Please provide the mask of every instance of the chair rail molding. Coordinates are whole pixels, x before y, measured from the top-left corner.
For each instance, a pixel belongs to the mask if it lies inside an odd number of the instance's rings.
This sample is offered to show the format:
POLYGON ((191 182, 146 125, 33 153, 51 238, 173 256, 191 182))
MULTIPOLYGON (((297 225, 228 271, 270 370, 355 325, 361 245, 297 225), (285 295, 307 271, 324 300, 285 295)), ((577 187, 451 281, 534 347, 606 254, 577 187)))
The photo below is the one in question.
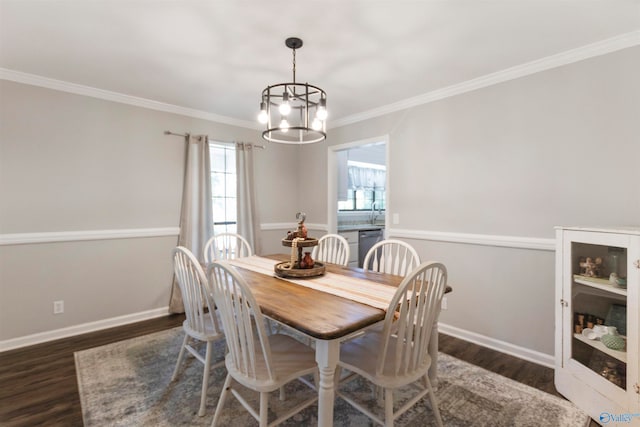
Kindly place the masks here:
POLYGON ((118 239, 139 238, 177 236, 180 231, 180 227, 163 227, 161 228, 146 228, 124 229, 91 230, 71 231, 47 232, 25 233, 0 234, 0 246, 27 244, 54 243, 61 242, 118 239))
MULTIPOLYGON (((283 223, 261 223, 259 228, 263 231, 282 230, 292 230, 296 228, 298 223, 294 222, 285 222, 283 223)), ((308 223, 304 222, 307 229, 320 230, 327 231, 328 229, 327 224, 308 223)))
POLYGON ((449 232, 422 230, 399 229, 389 228, 386 230, 388 238, 395 237, 423 240, 479 245, 525 249, 551 251, 555 251, 555 238, 541 238, 503 235, 491 235, 449 232))
MULTIPOLYGON (((385 228, 386 238, 400 238, 435 241, 466 244, 513 248, 524 249, 550 251, 555 251, 555 238, 542 238, 518 236, 500 235, 488 235, 482 234, 449 232, 425 230, 385 228)), ((295 227, 295 223, 261 223, 261 231, 284 230, 289 230, 295 227)), ((308 229, 328 231, 328 224, 305 223, 308 229)))

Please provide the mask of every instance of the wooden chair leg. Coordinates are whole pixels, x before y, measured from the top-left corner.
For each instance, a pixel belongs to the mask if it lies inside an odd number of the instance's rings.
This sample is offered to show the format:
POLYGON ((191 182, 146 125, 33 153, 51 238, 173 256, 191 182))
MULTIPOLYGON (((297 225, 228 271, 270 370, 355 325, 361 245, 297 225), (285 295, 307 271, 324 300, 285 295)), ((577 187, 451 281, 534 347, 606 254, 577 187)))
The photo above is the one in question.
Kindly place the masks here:
POLYGON ((203 377, 201 391, 201 399, 200 406, 198 414, 201 417, 205 415, 206 400, 210 371, 211 365, 211 361, 213 350, 213 342, 208 341, 206 347, 206 352, 205 357, 203 377))
POLYGON ((184 356, 185 347, 186 347, 189 337, 185 332, 185 336, 180 350, 175 368, 172 376, 171 381, 174 381, 177 377, 178 372, 184 356))
POLYGON ((428 376, 425 376, 428 390, 429 399, 432 407, 432 410, 435 416, 437 425, 440 427, 443 427, 443 422, 438 406, 437 400, 435 396, 434 391, 428 376))
POLYGON ((261 392, 260 395, 260 414, 259 426, 262 427, 267 427, 268 423, 268 393, 266 392, 261 392))
POLYGON ((212 421, 211 427, 216 427, 221 411, 224 405, 225 400, 229 392, 229 388, 232 378, 228 373, 223 386, 221 394, 218 401, 215 412, 214 417, 212 421))
POLYGON ((393 393, 392 389, 384 389, 385 411, 385 427, 393 427, 394 425, 393 399, 393 393))

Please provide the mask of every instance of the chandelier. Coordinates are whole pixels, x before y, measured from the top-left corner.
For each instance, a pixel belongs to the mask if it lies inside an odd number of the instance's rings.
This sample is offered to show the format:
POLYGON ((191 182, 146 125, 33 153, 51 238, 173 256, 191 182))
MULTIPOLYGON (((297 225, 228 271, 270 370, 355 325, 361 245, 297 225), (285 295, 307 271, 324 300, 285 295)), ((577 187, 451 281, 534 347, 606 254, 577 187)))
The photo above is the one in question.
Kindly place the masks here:
POLYGON ((259 122, 266 125, 266 129, 262 134, 263 138, 271 142, 290 144, 305 144, 318 142, 326 139, 326 120, 327 116, 326 103, 326 92, 318 87, 305 83, 296 83, 296 50, 302 47, 303 43, 301 39, 294 37, 286 39, 285 43, 293 52, 293 82, 272 85, 263 90, 260 105, 259 122))

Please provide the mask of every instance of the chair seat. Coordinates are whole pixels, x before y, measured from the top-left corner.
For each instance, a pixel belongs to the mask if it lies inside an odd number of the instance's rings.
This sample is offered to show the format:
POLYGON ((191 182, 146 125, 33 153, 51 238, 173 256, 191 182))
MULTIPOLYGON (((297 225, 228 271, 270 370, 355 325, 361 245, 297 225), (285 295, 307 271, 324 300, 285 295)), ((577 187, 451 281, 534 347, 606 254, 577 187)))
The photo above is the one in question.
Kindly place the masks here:
MULTIPOLYGON (((186 333, 192 337, 204 342, 215 341, 224 337, 223 332, 218 330, 211 319, 208 315, 203 318, 204 322, 204 329, 201 333, 190 327, 188 320, 184 321, 182 326, 186 333)), ((217 318, 218 324, 221 324, 217 310, 214 314, 217 318)))
POLYGON ((431 364, 431 359, 427 354, 423 364, 420 368, 414 371, 408 376, 402 376, 395 373, 393 368, 396 366, 395 349, 398 342, 398 337, 392 336, 389 341, 389 349, 388 353, 391 357, 386 358, 383 370, 380 374, 376 374, 377 357, 374 357, 382 350, 384 343, 383 335, 381 328, 375 328, 367 331, 364 335, 343 343, 341 347, 339 365, 348 370, 357 373, 377 385, 386 388, 396 388, 401 386, 418 380, 426 374, 431 364), (369 354, 371 357, 362 358, 363 354, 369 354))
MULTIPOLYGON (((272 359, 271 364, 276 380, 269 379, 266 364, 261 351, 256 351, 256 379, 248 378, 240 372, 234 364, 231 353, 226 356, 226 367, 230 375, 238 382, 255 390, 269 392, 277 389, 281 386, 303 375, 314 373, 317 367, 314 350, 287 335, 277 334, 268 336, 272 359)), ((254 344, 258 349, 260 344, 257 339, 254 344)))

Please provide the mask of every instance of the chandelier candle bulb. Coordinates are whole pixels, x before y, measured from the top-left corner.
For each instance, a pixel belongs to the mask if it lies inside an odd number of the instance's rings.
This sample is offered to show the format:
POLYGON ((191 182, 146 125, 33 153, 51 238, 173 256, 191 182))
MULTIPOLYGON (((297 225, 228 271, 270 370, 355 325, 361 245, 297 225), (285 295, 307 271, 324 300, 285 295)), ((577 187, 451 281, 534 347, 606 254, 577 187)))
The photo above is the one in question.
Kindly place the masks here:
POLYGON ((286 86, 285 88, 285 92, 283 92, 283 99, 282 103, 279 107, 279 112, 284 116, 288 115, 291 111, 291 107, 288 100, 289 98, 288 94, 286 91, 286 86))
POLYGON ((258 119, 261 124, 266 124, 268 121, 268 116, 266 108, 266 103, 261 101, 260 106, 260 112, 258 116, 258 119))
POLYGON ((317 110, 316 115, 317 119, 322 121, 326 120, 326 119, 328 115, 326 108, 326 99, 321 99, 317 110))

